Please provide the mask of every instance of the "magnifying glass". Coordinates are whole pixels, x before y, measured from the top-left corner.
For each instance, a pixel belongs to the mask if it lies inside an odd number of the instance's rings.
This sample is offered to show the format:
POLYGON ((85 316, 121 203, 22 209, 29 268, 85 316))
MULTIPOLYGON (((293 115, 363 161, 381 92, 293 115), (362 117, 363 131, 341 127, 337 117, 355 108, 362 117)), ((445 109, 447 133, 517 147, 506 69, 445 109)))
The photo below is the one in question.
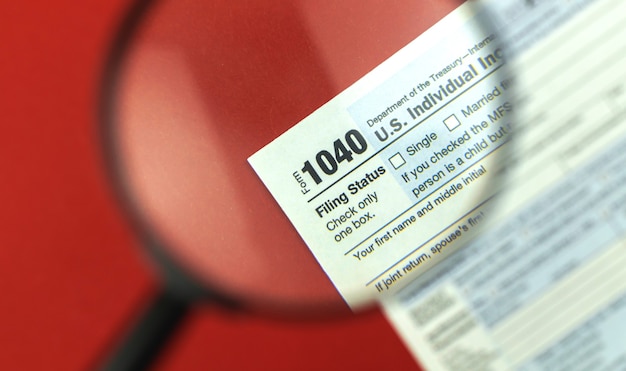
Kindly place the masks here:
MULTIPOLYGON (((121 202, 163 277, 163 291, 107 364, 110 370, 145 368, 160 345, 184 314, 191 301, 203 300, 240 309, 287 318, 324 318, 346 315, 376 303, 376 297, 370 294, 373 286, 362 289, 366 298, 350 309, 341 295, 246 159, 330 100, 462 5, 457 1, 402 1, 391 4, 372 1, 287 1, 255 2, 163 0, 137 2, 121 27, 105 76, 102 106, 102 138, 111 176, 121 202)), ((470 39, 478 41, 455 53, 480 70, 473 52, 488 51, 499 68, 464 79, 453 93, 445 87, 469 68, 451 60, 413 82, 442 87, 441 92, 419 91, 404 115, 421 116, 405 133, 402 140, 420 143, 429 119, 441 121, 440 145, 423 153, 454 153, 448 158, 468 160, 429 191, 407 191, 407 199, 427 205, 428 198, 465 179, 461 170, 485 161, 497 162, 496 144, 489 158, 467 147, 481 142, 470 128, 481 125, 483 114, 463 118, 460 109, 453 108, 467 129, 446 128, 442 120, 452 115, 452 107, 472 107, 497 89, 499 103, 507 93, 500 84, 507 78, 495 56, 494 48, 476 44, 492 42, 496 35, 487 22, 477 22, 470 39), (465 132, 478 140, 458 144, 465 132), (439 106, 431 111, 424 102, 437 104, 437 93, 441 97, 439 106), (460 94, 473 86, 482 93, 460 94), (464 152, 477 154, 465 159, 464 152)), ((461 220, 491 196, 493 181, 465 193, 454 220, 461 220)), ((454 37, 448 37, 437 46, 443 52, 454 37)), ((387 144, 370 144, 382 156, 387 144)), ((410 187, 420 190, 433 175, 410 187)), ((424 241, 424 247, 436 246, 434 239, 424 241)), ((387 164, 389 174, 394 173, 394 163, 387 164)))

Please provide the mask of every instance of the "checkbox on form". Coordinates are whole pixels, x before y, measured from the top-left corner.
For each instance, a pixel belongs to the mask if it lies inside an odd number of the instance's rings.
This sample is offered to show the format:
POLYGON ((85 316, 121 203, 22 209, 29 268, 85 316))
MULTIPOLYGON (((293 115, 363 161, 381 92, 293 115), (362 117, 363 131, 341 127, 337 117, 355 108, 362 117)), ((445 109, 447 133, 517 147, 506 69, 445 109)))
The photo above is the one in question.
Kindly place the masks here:
POLYGON ((443 120, 444 125, 445 124, 449 131, 452 131, 461 125, 461 123, 456 116, 456 115, 453 114, 447 118, 443 120))
POLYGON ((400 153, 395 153, 391 158, 390 156, 389 161, 394 168, 395 169, 397 169, 403 166, 406 162, 405 160, 400 153))

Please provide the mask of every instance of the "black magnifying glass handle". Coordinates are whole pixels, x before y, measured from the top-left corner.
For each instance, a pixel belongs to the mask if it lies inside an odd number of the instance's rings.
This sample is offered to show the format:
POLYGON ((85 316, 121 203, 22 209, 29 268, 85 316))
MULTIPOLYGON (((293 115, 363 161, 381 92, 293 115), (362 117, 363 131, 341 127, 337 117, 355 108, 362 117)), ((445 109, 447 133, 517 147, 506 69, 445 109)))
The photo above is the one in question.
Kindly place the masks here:
POLYGON ((188 312, 190 307, 189 300, 178 295, 167 289, 162 289, 152 300, 148 305, 143 314, 139 317, 107 359, 101 369, 107 371, 145 370, 149 368, 160 351, 176 330, 188 312))

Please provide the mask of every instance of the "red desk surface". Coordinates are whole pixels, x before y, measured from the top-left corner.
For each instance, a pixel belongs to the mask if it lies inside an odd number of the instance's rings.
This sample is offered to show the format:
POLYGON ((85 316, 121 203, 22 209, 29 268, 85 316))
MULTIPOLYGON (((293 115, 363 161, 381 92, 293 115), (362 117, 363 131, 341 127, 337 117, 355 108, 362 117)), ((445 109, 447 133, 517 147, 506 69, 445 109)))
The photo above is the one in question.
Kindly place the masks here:
MULTIPOLYGON (((115 200, 105 172, 98 142, 96 113, 99 81, 107 50, 121 17, 130 5, 128 0, 91 1, 61 0, 55 2, 33 1, 28 2, 2 1, 0 8, 0 211, 0 370, 72 370, 89 369, 158 287, 158 280, 145 259, 132 232, 115 200)), ((418 367, 379 311, 328 322, 290 322, 199 306, 186 321, 176 337, 160 359, 158 368, 163 370, 238 369, 312 370, 325 369, 393 369, 412 370, 418 367)))

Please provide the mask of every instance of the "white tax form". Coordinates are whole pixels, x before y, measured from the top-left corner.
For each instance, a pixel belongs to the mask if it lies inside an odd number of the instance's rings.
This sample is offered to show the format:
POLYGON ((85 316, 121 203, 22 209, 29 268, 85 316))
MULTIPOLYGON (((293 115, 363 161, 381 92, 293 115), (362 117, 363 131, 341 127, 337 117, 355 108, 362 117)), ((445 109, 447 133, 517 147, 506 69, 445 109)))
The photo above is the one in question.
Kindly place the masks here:
POLYGON ((498 205, 486 218, 491 224, 483 234, 425 273, 382 304, 386 314, 411 351, 426 370, 626 370, 626 26, 626 2, 609 0, 592 1, 516 1, 492 2, 512 47, 512 62, 520 95, 517 130, 512 143, 515 165, 498 205))

